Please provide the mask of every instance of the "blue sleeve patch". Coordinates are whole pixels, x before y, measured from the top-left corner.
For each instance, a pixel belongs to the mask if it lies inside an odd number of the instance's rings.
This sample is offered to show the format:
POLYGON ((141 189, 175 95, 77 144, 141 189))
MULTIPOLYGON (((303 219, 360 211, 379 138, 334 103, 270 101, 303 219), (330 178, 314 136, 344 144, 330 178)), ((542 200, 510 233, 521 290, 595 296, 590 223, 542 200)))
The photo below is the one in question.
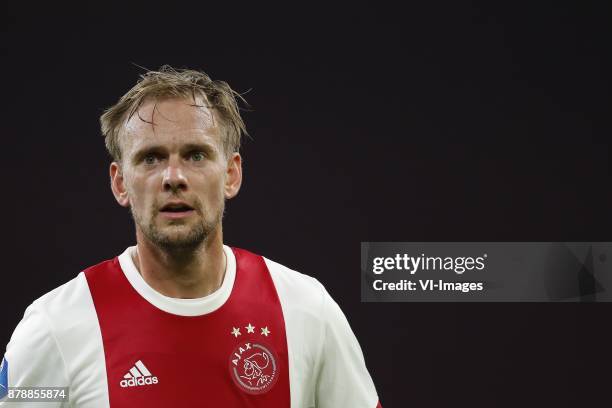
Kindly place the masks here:
POLYGON ((0 366, 0 400, 4 398, 7 395, 8 391, 8 361, 4 357, 0 366))

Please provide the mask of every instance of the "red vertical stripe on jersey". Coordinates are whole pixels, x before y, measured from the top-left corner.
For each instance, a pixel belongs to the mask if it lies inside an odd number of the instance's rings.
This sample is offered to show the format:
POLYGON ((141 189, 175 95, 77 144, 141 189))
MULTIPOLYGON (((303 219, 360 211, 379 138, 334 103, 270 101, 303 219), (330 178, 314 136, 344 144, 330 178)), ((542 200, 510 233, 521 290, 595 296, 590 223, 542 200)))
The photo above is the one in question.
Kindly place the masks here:
POLYGON ((189 317, 171 314, 158 309, 140 296, 130 284, 121 269, 117 258, 89 268, 85 273, 99 320, 103 341, 111 408, 156 407, 290 407, 290 399, 287 345, 283 315, 278 296, 269 272, 262 257, 241 249, 233 249, 236 259, 236 278, 232 292, 225 304, 215 311, 205 315, 189 317), (126 375, 134 377, 143 370, 132 370, 140 360, 151 376, 142 376, 143 385, 121 387, 126 375), (256 380, 264 384, 263 392, 249 392, 239 384, 256 385, 256 380), (270 374, 273 362, 276 369, 276 377, 263 377, 265 373, 270 374), (264 378, 275 378, 272 387, 266 388, 264 378), (240 329, 240 336, 231 335, 234 328, 240 329), (265 327, 269 333, 268 337, 261 333, 265 327), (263 373, 260 367, 269 367, 263 373), (269 355, 261 350, 270 350, 269 355))

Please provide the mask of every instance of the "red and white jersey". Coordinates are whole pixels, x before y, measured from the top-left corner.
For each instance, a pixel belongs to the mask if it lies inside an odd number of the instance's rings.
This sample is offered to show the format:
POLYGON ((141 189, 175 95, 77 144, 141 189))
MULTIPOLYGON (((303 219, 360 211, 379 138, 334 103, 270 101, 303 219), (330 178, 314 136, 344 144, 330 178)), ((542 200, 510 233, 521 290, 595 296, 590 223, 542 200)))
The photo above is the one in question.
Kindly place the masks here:
MULTIPOLYGON (((248 251, 224 246, 227 268, 222 286, 212 294, 199 299, 179 299, 167 297, 152 289, 144 280, 133 263, 132 256, 135 247, 130 247, 120 256, 87 269, 72 280, 38 299, 29 306, 8 344, 2 369, 7 387, 69 387, 69 402, 47 403, 43 406, 91 408, 164 407, 329 407, 374 408, 380 406, 374 385, 365 365, 362 351, 342 311, 318 281, 248 251)), ((32 406, 31 402, 10 402, 7 407, 32 406)))

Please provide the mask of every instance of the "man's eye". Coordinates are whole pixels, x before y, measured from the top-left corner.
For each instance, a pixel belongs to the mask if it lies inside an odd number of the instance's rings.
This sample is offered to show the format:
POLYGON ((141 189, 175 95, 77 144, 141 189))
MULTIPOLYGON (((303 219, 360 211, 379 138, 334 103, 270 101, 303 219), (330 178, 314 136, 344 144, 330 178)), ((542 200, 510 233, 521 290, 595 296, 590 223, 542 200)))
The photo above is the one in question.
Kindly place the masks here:
POLYGON ((191 154, 191 160, 196 161, 201 161, 205 159, 205 155, 201 152, 195 152, 191 154))
POLYGON ((146 155, 143 159, 144 163, 147 164, 152 165, 150 164, 155 164, 157 158, 155 155, 149 154, 150 155, 146 155))

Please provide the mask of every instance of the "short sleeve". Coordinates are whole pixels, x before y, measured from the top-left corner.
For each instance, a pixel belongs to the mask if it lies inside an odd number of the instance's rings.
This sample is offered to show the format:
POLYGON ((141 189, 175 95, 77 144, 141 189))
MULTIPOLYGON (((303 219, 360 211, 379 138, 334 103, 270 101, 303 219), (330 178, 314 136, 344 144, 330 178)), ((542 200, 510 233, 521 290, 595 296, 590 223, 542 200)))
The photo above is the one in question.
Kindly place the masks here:
POLYGON ((378 403, 378 397, 372 380, 367 370, 361 348, 345 316, 338 305, 331 297, 323 287, 323 293, 322 312, 321 316, 324 322, 323 334, 318 374, 316 385, 316 408, 344 407, 361 408, 376 408, 378 403))
MULTIPOLYGON (((8 344, 3 361, 2 376, 6 380, 8 387, 68 387, 69 383, 66 372, 66 367, 58 347, 47 318, 35 302, 27 308, 23 318, 16 328, 8 344)), ((34 402, 0 402, 0 407, 11 407, 20 408, 31 407, 34 402)), ((48 402, 41 405, 48 407, 69 407, 68 403, 57 402, 53 403, 48 402)))

